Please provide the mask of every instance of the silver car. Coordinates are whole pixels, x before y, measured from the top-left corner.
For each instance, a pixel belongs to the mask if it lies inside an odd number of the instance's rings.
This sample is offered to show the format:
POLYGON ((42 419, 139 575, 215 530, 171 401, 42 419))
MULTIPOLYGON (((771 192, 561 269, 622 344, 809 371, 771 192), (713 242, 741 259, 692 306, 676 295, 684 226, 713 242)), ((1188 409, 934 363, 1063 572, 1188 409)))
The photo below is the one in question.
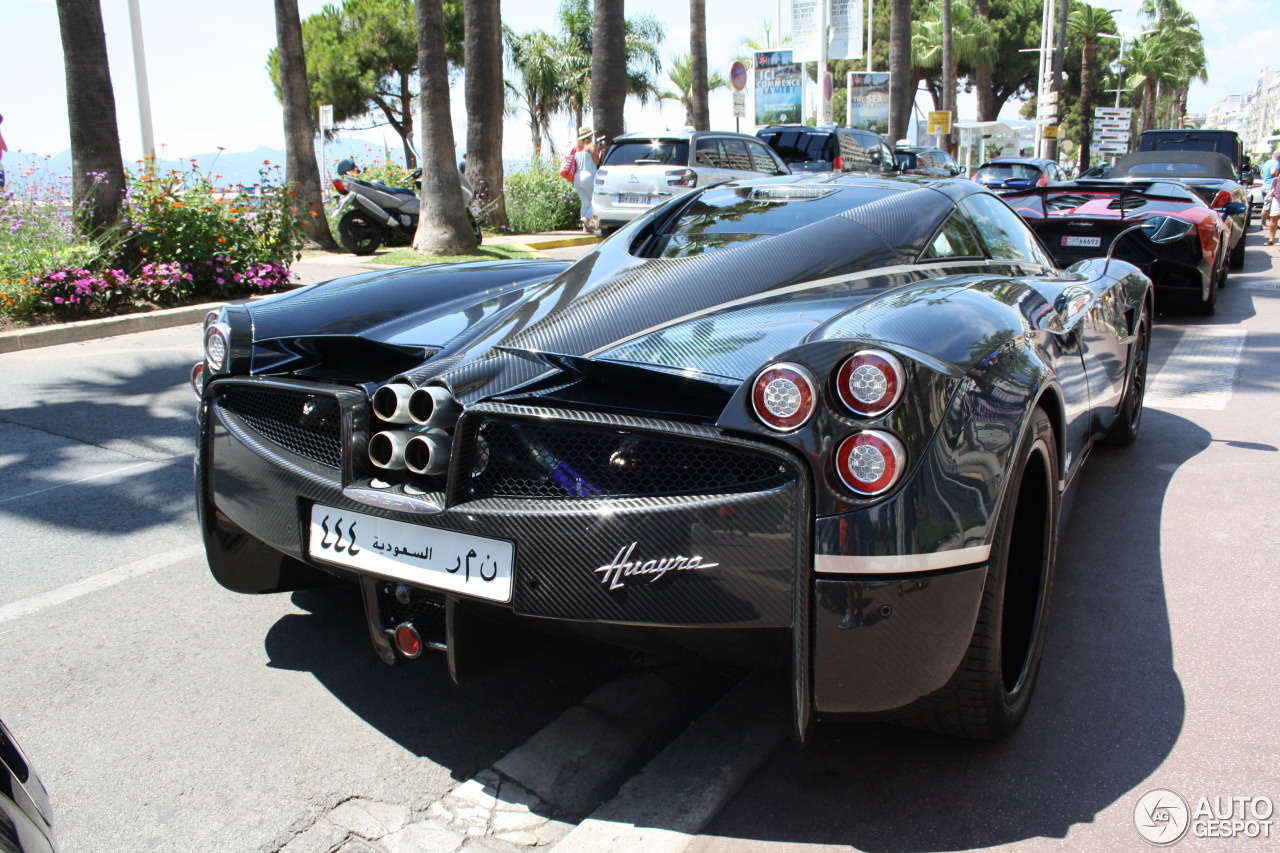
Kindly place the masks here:
POLYGON ((593 197, 594 225, 606 236, 654 206, 693 189, 727 180, 789 174, 789 168, 769 147, 753 136, 739 133, 714 131, 682 131, 657 134, 632 133, 617 137, 607 152, 597 172, 593 197))

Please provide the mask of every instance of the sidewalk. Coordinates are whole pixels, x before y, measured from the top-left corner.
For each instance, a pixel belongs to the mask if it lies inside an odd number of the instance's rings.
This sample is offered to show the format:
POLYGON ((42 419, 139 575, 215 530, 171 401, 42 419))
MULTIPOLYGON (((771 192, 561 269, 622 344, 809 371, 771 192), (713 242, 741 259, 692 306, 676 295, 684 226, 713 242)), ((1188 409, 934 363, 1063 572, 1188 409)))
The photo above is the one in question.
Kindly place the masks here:
MULTIPOLYGON (((0 353, 71 343, 200 322, 208 312, 222 306, 223 301, 135 314, 48 325, 0 333, 0 353)), ((368 258, 344 253, 319 253, 293 264, 291 268, 298 283, 306 285, 354 274, 394 269, 399 265, 372 263, 368 258)), ((501 245, 525 247, 537 255, 548 257, 546 250, 575 247, 588 247, 598 242, 600 238, 580 232, 561 231, 532 235, 485 235, 485 245, 501 245)))

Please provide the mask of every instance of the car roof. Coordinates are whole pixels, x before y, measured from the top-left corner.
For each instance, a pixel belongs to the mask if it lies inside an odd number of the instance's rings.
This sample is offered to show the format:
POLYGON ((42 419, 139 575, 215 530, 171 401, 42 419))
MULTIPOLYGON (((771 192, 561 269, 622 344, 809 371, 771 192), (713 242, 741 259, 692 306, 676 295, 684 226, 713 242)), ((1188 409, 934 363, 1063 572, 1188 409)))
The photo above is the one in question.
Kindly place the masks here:
POLYGON ((1046 158, 1020 157, 1003 157, 989 160, 983 163, 982 168, 988 165, 1003 164, 1019 164, 1041 166, 1050 163, 1057 162, 1046 158))
POLYGON ((732 131, 693 131, 683 130, 681 131, 640 132, 630 132, 614 137, 614 142, 624 141, 661 139, 688 140, 709 136, 724 137, 734 137, 759 141, 756 136, 732 131))
POLYGON ((1178 150, 1176 151, 1159 151, 1137 152, 1120 157, 1112 169, 1111 177, 1116 178, 1125 177, 1134 166, 1155 163, 1180 163, 1195 164, 1203 167, 1206 173, 1187 177, 1202 177, 1234 180, 1236 176, 1230 159, 1222 153, 1178 150))

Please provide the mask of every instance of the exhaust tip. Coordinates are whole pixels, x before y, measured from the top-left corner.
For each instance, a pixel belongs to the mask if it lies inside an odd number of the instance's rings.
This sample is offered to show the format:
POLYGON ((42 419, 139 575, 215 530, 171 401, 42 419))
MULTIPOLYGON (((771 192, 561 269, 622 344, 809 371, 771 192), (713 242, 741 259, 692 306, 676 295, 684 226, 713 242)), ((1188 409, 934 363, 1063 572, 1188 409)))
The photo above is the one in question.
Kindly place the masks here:
POLYGON ((428 433, 414 435, 407 443, 404 449, 404 457, 405 467, 414 473, 422 475, 438 475, 446 472, 450 453, 450 445, 447 435, 428 433))
POLYGON ((391 431, 384 431, 375 434, 369 439, 368 450, 369 459, 376 466, 384 469, 397 470, 405 467, 405 448, 408 443, 409 435, 403 432, 391 431))
POLYGON ((438 428, 447 428, 457 420, 461 407, 451 393, 445 388, 438 386, 429 386, 414 390, 408 401, 408 413, 413 422, 420 425, 438 428))
POLYGON ((412 422, 409 410, 409 402, 413 394, 413 390, 410 386, 401 384, 388 384, 376 389, 372 399, 372 408, 376 417, 385 422, 407 424, 412 422))

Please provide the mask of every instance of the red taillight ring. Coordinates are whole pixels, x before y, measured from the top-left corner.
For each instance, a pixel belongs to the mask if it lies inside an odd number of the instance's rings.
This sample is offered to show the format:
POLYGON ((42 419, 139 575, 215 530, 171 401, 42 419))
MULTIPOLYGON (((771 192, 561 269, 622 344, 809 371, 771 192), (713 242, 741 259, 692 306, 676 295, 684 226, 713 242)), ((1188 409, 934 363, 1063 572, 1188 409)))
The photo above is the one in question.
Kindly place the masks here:
POLYGON ((222 371, 228 363, 230 352, 229 338, 224 328, 220 325, 215 324, 207 328, 205 336, 205 355, 209 368, 216 373, 222 371))
POLYGON ((751 402, 754 413, 761 422, 772 429, 780 431, 790 431, 803 425, 815 413, 817 402, 816 385, 808 370, 800 365, 792 363, 779 363, 768 366, 757 375, 752 384, 751 402))
POLYGON ((905 374, 900 361, 897 357, 883 350, 863 350, 846 359, 837 372, 836 383, 836 395, 853 414, 865 417, 877 416, 891 409, 901 397, 905 386, 905 374))
POLYGON ((895 485, 905 469, 906 453, 901 441, 892 434, 881 431, 863 431, 847 438, 837 447, 835 458, 836 473, 844 486, 857 495, 867 497, 883 494, 895 485))
POLYGON ((412 624, 405 622, 397 626, 394 631, 394 637, 397 648, 404 657, 412 659, 419 657, 422 653, 423 646, 420 634, 412 624))
POLYGON ((196 362, 193 366, 190 372, 190 382, 197 399, 203 398, 204 382, 204 375, 205 366, 203 362, 196 362))

